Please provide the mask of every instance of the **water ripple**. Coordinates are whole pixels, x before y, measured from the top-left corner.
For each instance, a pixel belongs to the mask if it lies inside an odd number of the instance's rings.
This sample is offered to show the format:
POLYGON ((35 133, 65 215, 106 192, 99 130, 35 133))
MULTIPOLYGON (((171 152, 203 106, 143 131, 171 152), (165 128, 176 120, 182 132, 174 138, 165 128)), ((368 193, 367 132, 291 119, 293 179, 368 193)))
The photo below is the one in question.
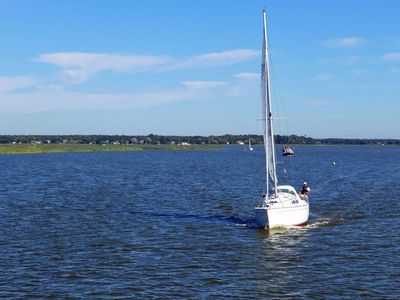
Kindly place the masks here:
POLYGON ((288 179, 280 179, 299 188, 304 179, 312 185, 310 223, 302 228, 283 228, 266 231, 255 226, 253 208, 263 187, 263 154, 260 147, 251 152, 234 147, 221 151, 186 151, 127 153, 59 153, 39 155, 0 155, 0 225, 2 229, 0 240, 0 298, 94 298, 185 299, 189 298, 266 299, 395 299, 400 297, 397 287, 400 283, 399 234, 400 188, 397 183, 400 172, 400 147, 302 147, 298 146, 295 157, 288 160, 281 158, 279 166, 288 169, 288 179))

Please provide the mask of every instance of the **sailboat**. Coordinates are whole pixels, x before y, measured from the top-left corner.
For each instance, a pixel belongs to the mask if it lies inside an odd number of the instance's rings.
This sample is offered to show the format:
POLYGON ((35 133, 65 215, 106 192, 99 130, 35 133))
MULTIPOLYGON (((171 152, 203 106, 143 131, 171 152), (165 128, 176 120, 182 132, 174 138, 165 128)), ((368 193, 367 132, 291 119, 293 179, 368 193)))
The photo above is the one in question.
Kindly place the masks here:
POLYGON ((271 104, 270 76, 267 31, 266 12, 263 10, 263 38, 261 75, 263 128, 266 168, 265 190, 261 196, 259 202, 255 208, 257 225, 266 228, 282 227, 301 226, 306 225, 309 217, 309 205, 308 196, 304 196, 300 197, 295 188, 289 185, 278 185, 276 169, 276 163, 274 137, 273 120, 271 104))
POLYGON ((253 151, 253 148, 252 148, 250 139, 249 138, 249 142, 248 149, 251 151, 253 151))

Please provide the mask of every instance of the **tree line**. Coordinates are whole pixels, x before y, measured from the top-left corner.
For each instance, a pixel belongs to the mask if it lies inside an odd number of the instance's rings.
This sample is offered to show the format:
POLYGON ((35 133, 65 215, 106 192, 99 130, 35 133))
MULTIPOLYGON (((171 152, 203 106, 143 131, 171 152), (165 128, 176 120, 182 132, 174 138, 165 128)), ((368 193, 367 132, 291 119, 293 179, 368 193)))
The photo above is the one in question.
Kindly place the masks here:
MULTIPOLYGON (((150 134, 148 135, 0 135, 0 144, 97 144, 150 144, 154 145, 177 144, 194 144, 198 145, 205 144, 246 144, 250 141, 252 145, 259 144, 263 144, 263 136, 259 135, 246 134, 242 135, 232 135, 228 134, 224 135, 198 136, 188 136, 162 135, 150 134)), ((339 144, 356 145, 400 145, 400 139, 355 139, 333 138, 313 138, 305 136, 289 135, 275 135, 275 143, 283 145, 303 144, 307 145, 330 144, 335 145, 339 144)))

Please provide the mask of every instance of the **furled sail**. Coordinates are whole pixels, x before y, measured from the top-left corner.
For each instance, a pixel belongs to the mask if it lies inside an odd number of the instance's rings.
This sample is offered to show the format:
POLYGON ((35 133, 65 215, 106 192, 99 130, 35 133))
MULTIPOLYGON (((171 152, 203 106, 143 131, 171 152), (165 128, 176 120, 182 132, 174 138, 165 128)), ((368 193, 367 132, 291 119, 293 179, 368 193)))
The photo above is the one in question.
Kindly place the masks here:
POLYGON ((274 193, 276 193, 277 181, 276 171, 275 156, 274 137, 272 120, 271 99, 270 85, 269 70, 269 63, 268 44, 266 22, 266 14, 264 10, 264 18, 262 58, 261 83, 262 87, 262 104, 263 124, 264 144, 266 156, 266 193, 269 194, 269 179, 271 180, 274 188, 274 193))

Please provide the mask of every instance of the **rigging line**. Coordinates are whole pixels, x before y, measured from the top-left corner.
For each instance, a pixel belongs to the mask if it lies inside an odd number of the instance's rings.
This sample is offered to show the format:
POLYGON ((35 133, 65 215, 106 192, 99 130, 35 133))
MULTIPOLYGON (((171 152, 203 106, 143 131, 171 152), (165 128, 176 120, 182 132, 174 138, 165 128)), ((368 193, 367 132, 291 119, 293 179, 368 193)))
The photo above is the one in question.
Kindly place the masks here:
MULTIPOLYGON (((276 110, 274 110, 278 112, 278 115, 287 116, 288 116, 287 112, 287 108, 285 99, 282 95, 279 83, 279 80, 274 80, 272 83, 272 89, 274 96, 275 99, 279 99, 278 100, 273 102, 276 103, 276 110)), ((289 124, 288 117, 286 117, 285 116, 286 120, 282 125, 282 122, 276 122, 280 135, 289 135, 289 124)), ((272 75, 274 75, 273 78, 279 78, 276 74, 275 64, 273 59, 272 58, 270 65, 272 75)), ((272 53, 270 56, 274 55, 272 53)))
MULTIPOLYGON (((277 93, 277 88, 276 90, 277 85, 276 80, 271 80, 270 85, 271 83, 271 88, 272 98, 275 99, 274 104, 274 115, 280 115, 281 110, 280 107, 280 102, 277 93)), ((270 69, 270 73, 272 78, 276 78, 275 73, 275 69, 273 59, 272 60, 273 56, 270 52, 270 65, 269 63, 270 69)), ((275 134, 281 134, 281 127, 280 122, 274 122, 275 132, 275 134)), ((276 118, 273 119, 276 120, 276 118)))
MULTIPOLYGON (((279 162, 277 158, 277 163, 282 164, 282 167, 279 169, 281 170, 278 175, 279 179, 277 180, 286 183, 284 184, 289 184, 289 179, 287 171, 288 167, 286 163, 286 160, 281 157, 279 159, 279 162)), ((276 134, 283 135, 284 135, 283 130, 282 123, 279 121, 275 121, 274 123, 277 128, 276 134)), ((279 97, 277 94, 278 91, 276 82, 273 83, 274 91, 274 95, 277 99, 279 97)), ((276 101, 274 102, 278 104, 276 108, 276 109, 278 111, 278 115, 281 111, 282 112, 281 106, 279 105, 281 101, 276 101)), ((277 143, 276 144, 276 153, 281 153, 280 149, 281 145, 277 143)), ((274 120, 280 120, 286 117, 274 117, 274 120)))
POLYGON ((264 121, 263 117, 262 119, 261 116, 262 104, 260 100, 262 98, 261 93, 261 85, 260 83, 259 91, 256 103, 257 103, 256 114, 257 118, 254 120, 255 124, 255 131, 256 135, 263 135, 263 131, 262 124, 260 121, 264 121))

